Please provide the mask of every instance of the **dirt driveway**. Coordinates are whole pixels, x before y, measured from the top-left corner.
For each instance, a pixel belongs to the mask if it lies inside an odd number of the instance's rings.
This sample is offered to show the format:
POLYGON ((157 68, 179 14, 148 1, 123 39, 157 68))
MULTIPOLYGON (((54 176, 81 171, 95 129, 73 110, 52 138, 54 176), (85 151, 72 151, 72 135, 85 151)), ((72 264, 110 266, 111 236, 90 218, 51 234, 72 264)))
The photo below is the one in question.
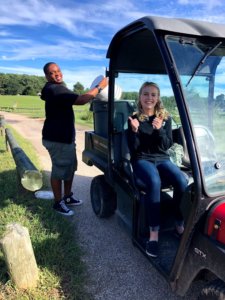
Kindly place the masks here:
MULTIPOLYGON (((101 172, 94 167, 89 167, 82 162, 82 151, 84 147, 84 130, 81 128, 77 128, 77 149, 79 164, 73 186, 73 192, 84 201, 83 205, 76 208, 74 218, 77 220, 76 225, 79 237, 79 242, 84 252, 83 259, 87 265, 90 280, 87 285, 87 289, 93 294, 93 300, 159 300, 164 299, 171 300, 184 299, 193 300, 197 299, 197 284, 192 288, 184 298, 178 297, 171 292, 170 288, 164 279, 152 266, 148 261, 132 243, 130 238, 124 230, 119 225, 116 216, 106 219, 100 219, 95 216, 91 208, 89 192, 90 185, 92 178, 101 172)), ((50 163, 47 151, 44 148, 41 143, 41 132, 43 120, 30 119, 22 116, 4 112, 0 112, 0 114, 4 115, 7 123, 11 125, 25 138, 32 142, 40 158, 44 170, 49 173, 50 167, 50 163)))

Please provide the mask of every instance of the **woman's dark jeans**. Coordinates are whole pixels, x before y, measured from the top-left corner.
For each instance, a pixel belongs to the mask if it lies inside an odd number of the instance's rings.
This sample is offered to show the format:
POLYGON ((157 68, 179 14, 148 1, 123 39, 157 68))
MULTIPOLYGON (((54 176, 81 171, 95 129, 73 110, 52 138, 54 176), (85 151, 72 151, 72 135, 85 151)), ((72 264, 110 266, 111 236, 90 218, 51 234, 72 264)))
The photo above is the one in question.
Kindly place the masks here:
POLYGON ((160 195, 162 183, 167 186, 172 185, 174 189, 173 191, 174 209, 174 214, 175 220, 178 225, 183 225, 183 218, 182 214, 180 210, 180 204, 182 196, 187 186, 187 179, 181 170, 173 163, 169 160, 165 160, 154 163, 146 160, 138 160, 133 163, 134 174, 137 178, 141 179, 146 186, 146 198, 146 208, 149 219, 148 223, 151 230, 155 231, 159 230, 160 220, 160 195))

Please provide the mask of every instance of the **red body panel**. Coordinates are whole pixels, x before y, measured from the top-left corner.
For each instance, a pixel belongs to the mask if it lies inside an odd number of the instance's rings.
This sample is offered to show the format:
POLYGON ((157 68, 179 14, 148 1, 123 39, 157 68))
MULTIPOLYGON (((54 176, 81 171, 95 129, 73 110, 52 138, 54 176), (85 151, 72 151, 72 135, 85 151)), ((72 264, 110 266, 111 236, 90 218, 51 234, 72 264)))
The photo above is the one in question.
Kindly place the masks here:
POLYGON ((206 233, 212 238, 221 243, 225 244, 225 203, 219 203, 219 204, 213 207, 209 213, 207 223, 206 233))

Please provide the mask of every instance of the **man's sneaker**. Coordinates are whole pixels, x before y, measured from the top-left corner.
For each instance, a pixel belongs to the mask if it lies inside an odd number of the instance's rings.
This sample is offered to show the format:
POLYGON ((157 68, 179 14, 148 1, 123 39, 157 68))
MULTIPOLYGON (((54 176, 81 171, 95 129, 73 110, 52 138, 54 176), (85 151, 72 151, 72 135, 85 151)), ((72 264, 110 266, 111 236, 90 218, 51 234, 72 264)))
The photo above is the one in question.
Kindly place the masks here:
POLYGON ((83 202, 84 201, 76 199, 73 197, 73 193, 72 193, 68 196, 65 195, 63 198, 63 201, 64 199, 66 205, 75 206, 81 205, 83 202))
POLYGON ((158 255, 158 242, 156 241, 147 241, 146 246, 146 254, 152 257, 157 257, 158 255))
POLYGON ((64 200, 59 201, 61 202, 55 202, 55 204, 53 206, 54 209, 59 213, 66 216, 70 216, 74 215, 74 212, 72 210, 68 209, 68 208, 65 204, 64 200))

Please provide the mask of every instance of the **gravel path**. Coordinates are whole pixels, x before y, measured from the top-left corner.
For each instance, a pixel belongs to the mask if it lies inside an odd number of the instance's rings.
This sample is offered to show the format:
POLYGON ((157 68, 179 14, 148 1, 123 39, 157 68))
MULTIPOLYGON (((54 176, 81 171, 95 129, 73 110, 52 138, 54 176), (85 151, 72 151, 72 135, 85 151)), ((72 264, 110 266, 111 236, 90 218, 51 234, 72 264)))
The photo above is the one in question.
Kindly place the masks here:
MULTIPOLYGON (((79 237, 79 241, 84 253, 83 258, 88 267, 89 279, 87 288, 93 296, 92 300, 163 300, 161 299, 173 300, 184 299, 193 300, 197 299, 198 289, 198 284, 194 285, 183 299, 173 294, 165 279, 159 274, 137 248, 133 246, 130 238, 124 230, 119 225, 116 216, 106 219, 100 219, 95 216, 91 208, 89 190, 91 181, 93 177, 101 173, 96 167, 89 167, 82 162, 82 151, 84 147, 84 130, 77 128, 77 151, 79 163, 73 186, 73 192, 84 201, 83 205, 76 208, 74 217, 77 220, 76 225, 79 237)), ((41 143, 41 132, 43 120, 30 119, 23 116, 4 112, 0 112, 0 114, 4 115, 7 123, 11 125, 24 137, 32 142, 40 158, 43 168, 46 172, 50 172, 50 161, 47 153, 41 143)))

